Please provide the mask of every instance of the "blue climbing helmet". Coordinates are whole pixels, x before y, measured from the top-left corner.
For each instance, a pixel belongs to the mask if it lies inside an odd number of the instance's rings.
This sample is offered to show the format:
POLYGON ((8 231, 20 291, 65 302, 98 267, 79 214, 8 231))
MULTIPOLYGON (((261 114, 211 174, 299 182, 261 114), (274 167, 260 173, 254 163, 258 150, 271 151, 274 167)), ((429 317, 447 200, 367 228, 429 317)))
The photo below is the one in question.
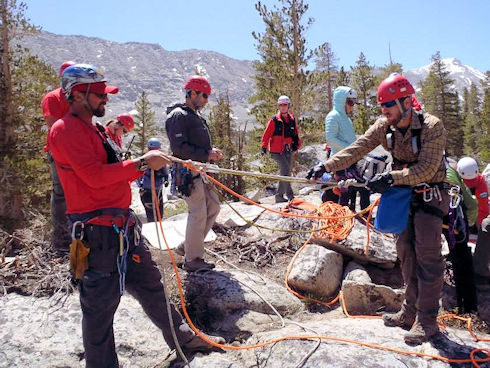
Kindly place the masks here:
POLYGON ((147 145, 148 149, 153 150, 162 148, 161 147, 161 141, 157 138, 153 137, 148 140, 147 145))

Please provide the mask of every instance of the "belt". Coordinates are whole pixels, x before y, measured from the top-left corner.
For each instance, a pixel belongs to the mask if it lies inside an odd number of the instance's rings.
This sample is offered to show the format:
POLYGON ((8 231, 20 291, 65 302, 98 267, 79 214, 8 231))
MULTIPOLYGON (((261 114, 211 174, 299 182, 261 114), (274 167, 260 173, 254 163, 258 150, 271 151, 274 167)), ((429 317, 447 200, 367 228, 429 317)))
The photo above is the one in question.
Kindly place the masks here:
MULTIPOLYGON (((80 221, 86 224, 111 227, 115 225, 116 226, 121 228, 125 225, 129 215, 129 210, 127 210, 116 208, 106 208, 84 213, 69 214, 68 216, 72 222, 80 221)), ((129 225, 134 225, 134 219, 131 217, 129 225)))

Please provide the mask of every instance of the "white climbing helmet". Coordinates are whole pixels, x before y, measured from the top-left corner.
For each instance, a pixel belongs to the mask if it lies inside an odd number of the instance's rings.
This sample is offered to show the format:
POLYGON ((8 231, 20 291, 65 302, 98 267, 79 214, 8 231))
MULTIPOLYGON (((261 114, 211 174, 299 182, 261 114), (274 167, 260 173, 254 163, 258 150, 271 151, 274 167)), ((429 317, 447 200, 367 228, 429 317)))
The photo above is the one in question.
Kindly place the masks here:
POLYGON ((285 95, 283 95, 279 97, 277 103, 279 104, 283 104, 285 103, 290 104, 291 102, 289 97, 285 95))
POLYGON ((477 163, 473 158, 469 157, 464 157, 458 161, 456 169, 463 179, 473 179, 477 177, 479 171, 477 163))

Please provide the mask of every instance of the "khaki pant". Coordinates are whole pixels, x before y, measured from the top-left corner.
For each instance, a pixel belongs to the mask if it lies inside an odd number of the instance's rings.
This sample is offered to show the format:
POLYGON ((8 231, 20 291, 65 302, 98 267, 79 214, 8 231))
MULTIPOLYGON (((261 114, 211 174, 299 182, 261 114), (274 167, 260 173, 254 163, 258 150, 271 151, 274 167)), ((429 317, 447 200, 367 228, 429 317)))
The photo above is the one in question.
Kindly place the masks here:
POLYGON ((204 183, 201 177, 194 179, 194 187, 190 196, 184 198, 188 206, 188 218, 186 228, 186 232, 184 245, 186 261, 191 261, 197 258, 203 258, 204 252, 204 239, 214 223, 217 216, 220 210, 220 204, 218 196, 212 189, 210 185, 204 183))
MULTIPOLYGON (((405 300, 401 309, 410 316, 416 316, 422 325, 435 325, 439 307, 439 303, 443 282, 444 262, 441 251, 442 218, 429 211, 424 211, 424 207, 416 209, 412 205, 408 226, 397 238, 396 243, 398 256, 401 261, 402 274, 406 285, 405 300)), ((446 191, 441 190, 442 201, 434 197, 429 203, 423 203, 441 211, 444 216, 448 213, 449 205, 449 196, 446 191)))

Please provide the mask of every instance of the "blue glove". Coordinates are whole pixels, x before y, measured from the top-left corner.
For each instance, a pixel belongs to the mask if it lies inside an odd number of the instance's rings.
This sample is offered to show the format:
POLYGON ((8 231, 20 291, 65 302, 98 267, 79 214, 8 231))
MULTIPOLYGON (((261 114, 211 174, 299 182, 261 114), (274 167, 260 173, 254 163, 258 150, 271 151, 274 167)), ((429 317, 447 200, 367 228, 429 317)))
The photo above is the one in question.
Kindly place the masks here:
POLYGON ((384 172, 386 173, 381 173, 377 174, 371 179, 368 181, 367 185, 371 190, 375 192, 382 193, 385 191, 393 184, 394 180, 389 172, 384 172))
POLYGON ((327 172, 325 166, 321 163, 319 163, 309 170, 308 175, 307 173, 306 179, 310 180, 311 179, 317 180, 321 178, 323 175, 323 174, 327 172))

